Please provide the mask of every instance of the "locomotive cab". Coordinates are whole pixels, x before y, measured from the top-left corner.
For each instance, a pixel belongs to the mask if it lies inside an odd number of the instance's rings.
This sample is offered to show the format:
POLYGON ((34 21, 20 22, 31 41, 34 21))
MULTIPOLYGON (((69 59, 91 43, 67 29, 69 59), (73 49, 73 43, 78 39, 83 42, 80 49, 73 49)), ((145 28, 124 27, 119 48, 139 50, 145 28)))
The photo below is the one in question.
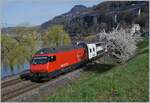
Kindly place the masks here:
POLYGON ((30 63, 31 72, 34 73, 38 73, 47 72, 48 70, 48 66, 49 68, 50 63, 56 60, 56 56, 36 56, 34 57, 33 57, 30 63))

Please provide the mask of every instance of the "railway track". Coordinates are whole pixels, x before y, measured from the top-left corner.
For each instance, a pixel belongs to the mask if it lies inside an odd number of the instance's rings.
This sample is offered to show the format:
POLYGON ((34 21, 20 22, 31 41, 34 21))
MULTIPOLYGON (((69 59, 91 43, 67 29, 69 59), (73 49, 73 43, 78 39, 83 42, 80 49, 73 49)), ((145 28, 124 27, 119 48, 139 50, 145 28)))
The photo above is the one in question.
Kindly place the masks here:
POLYGON ((24 81, 19 78, 15 78, 15 79, 10 80, 2 83, 1 86, 1 88, 4 88, 12 85, 15 84, 22 82, 24 81))
MULTIPOLYGON (((6 78, 6 80, 2 80, 1 83, 1 88, 4 88, 12 85, 15 84, 22 82, 24 81, 20 78, 20 75, 22 74, 20 74, 14 77, 12 77, 12 78, 7 80, 6 78)), ((26 71, 22 72, 25 74, 28 74, 29 73, 27 69, 26 71)))
POLYGON ((40 83, 32 82, 29 80, 22 80, 21 78, 17 77, 18 78, 14 78, 10 80, 4 81, 2 82, 1 87, 1 99, 2 101, 6 101, 17 96, 19 96, 19 95, 29 91, 42 85, 44 83, 40 83))
MULTIPOLYGON (((32 90, 37 88, 47 83, 50 83, 54 81, 57 81, 60 76, 61 79, 61 76, 65 76, 69 75, 78 70, 80 70, 78 69, 76 70, 74 70, 71 72, 63 74, 58 77, 47 82, 39 83, 29 81, 31 80, 26 81, 22 80, 19 78, 18 78, 4 82, 2 84, 1 101, 10 101, 10 100, 23 94, 31 91, 32 90)), ((59 86, 61 83, 59 85, 59 82, 61 82, 60 80, 58 83, 59 86)))
POLYGON ((13 90, 14 91, 10 91, 10 93, 6 93, 2 94, 1 99, 3 100, 1 101, 6 101, 14 97, 19 96, 19 95, 29 91, 42 85, 43 84, 34 83, 30 82, 32 83, 28 83, 28 84, 21 87, 13 90))
POLYGON ((9 80, 5 82, 2 83, 1 97, 1 101, 6 101, 10 99, 18 96, 33 89, 38 87, 44 84, 45 83, 47 82, 41 83, 31 82, 30 80, 26 81, 28 80, 25 81, 19 78, 14 78, 16 79, 9 80))

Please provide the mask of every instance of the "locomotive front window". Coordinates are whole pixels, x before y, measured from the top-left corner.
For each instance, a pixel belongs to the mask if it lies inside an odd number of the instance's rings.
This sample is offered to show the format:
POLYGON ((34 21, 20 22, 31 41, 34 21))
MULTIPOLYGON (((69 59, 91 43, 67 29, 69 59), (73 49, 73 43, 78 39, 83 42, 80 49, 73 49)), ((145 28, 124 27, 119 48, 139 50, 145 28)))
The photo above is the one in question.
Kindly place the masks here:
POLYGON ((56 56, 50 56, 49 59, 50 62, 56 61, 56 56))
POLYGON ((44 64, 48 62, 48 57, 34 57, 31 62, 33 64, 44 64))

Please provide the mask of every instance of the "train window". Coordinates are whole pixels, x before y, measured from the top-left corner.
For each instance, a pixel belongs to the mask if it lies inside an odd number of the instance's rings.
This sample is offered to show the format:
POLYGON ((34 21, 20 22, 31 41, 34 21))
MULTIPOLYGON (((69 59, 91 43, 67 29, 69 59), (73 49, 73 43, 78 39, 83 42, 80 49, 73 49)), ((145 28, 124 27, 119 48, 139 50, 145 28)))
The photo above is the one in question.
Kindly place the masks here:
POLYGON ((31 64, 45 64, 49 61, 48 60, 47 56, 40 56, 36 57, 33 57, 31 61, 31 64))
POLYGON ((49 59, 50 62, 56 61, 56 56, 50 56, 49 59))
POLYGON ((93 50, 94 51, 95 51, 94 47, 93 50))
POLYGON ((90 52, 92 52, 92 49, 90 49, 90 52))
POLYGON ((53 61, 56 61, 56 56, 53 56, 53 61))

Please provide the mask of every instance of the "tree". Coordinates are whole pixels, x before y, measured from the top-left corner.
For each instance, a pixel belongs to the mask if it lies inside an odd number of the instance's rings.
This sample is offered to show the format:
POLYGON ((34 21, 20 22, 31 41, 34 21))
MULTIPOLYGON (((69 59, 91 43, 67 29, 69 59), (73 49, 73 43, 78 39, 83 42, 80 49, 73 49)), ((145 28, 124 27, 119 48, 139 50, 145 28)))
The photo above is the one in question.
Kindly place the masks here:
POLYGON ((124 11, 126 12, 120 12, 118 16, 118 21, 121 22, 119 21, 124 21, 128 24, 132 24, 132 23, 136 17, 137 16, 133 15, 133 13, 129 11, 124 11))
POLYGON ((108 55, 112 56, 114 58, 119 62, 123 62, 122 63, 129 59, 133 54, 134 56, 137 47, 136 46, 138 40, 142 40, 141 39, 137 33, 137 35, 135 34, 130 33, 130 30, 128 29, 122 29, 122 28, 118 30, 116 29, 115 29, 111 32, 110 33, 106 33, 105 31, 102 32, 97 34, 99 41, 104 42, 107 46, 108 51, 108 55))
POLYGON ((140 15, 136 18, 135 19, 135 23, 140 24, 140 26, 145 27, 145 25, 148 21, 149 23, 148 18, 149 18, 148 14, 147 14, 143 12, 142 11, 141 15, 140 15))
POLYGON ((8 35, 4 34, 1 36, 2 52, 2 62, 4 65, 8 65, 13 71, 14 66, 18 65, 19 66, 23 65, 25 62, 30 60, 31 56, 32 55, 34 50, 36 46, 36 41, 34 37, 33 32, 32 30, 25 29, 21 27, 21 28, 16 29, 16 33, 12 36, 13 35, 8 35))
POLYGON ((43 45, 44 47, 57 46, 67 45, 71 43, 71 40, 68 33, 65 32, 63 26, 61 25, 55 25, 51 27, 45 32, 45 33, 43 37, 43 45))
POLYGON ((5 65, 9 65, 12 70, 13 68, 13 67, 16 63, 17 65, 17 60, 15 56, 11 54, 14 53, 15 48, 16 46, 16 42, 17 44, 16 40, 15 40, 8 36, 4 35, 2 35, 1 38, 1 45, 2 53, 1 51, 2 55, 1 53, 2 58, 1 56, 2 60, 2 63, 5 65), (15 57, 14 58, 14 59, 11 58, 15 57))
MULTIPOLYGON (((21 42, 20 42, 18 46, 22 46, 20 47, 24 48, 25 53, 27 54, 26 59, 29 60, 30 59, 32 54, 33 54, 35 49, 36 49, 36 46, 37 42, 31 34, 29 35, 31 36, 27 36, 23 38, 21 42)), ((24 53, 24 55, 25 55, 25 54, 24 53)))
POLYGON ((100 31, 108 29, 107 28, 107 24, 105 22, 101 22, 103 23, 100 23, 99 30, 100 28, 100 31))

